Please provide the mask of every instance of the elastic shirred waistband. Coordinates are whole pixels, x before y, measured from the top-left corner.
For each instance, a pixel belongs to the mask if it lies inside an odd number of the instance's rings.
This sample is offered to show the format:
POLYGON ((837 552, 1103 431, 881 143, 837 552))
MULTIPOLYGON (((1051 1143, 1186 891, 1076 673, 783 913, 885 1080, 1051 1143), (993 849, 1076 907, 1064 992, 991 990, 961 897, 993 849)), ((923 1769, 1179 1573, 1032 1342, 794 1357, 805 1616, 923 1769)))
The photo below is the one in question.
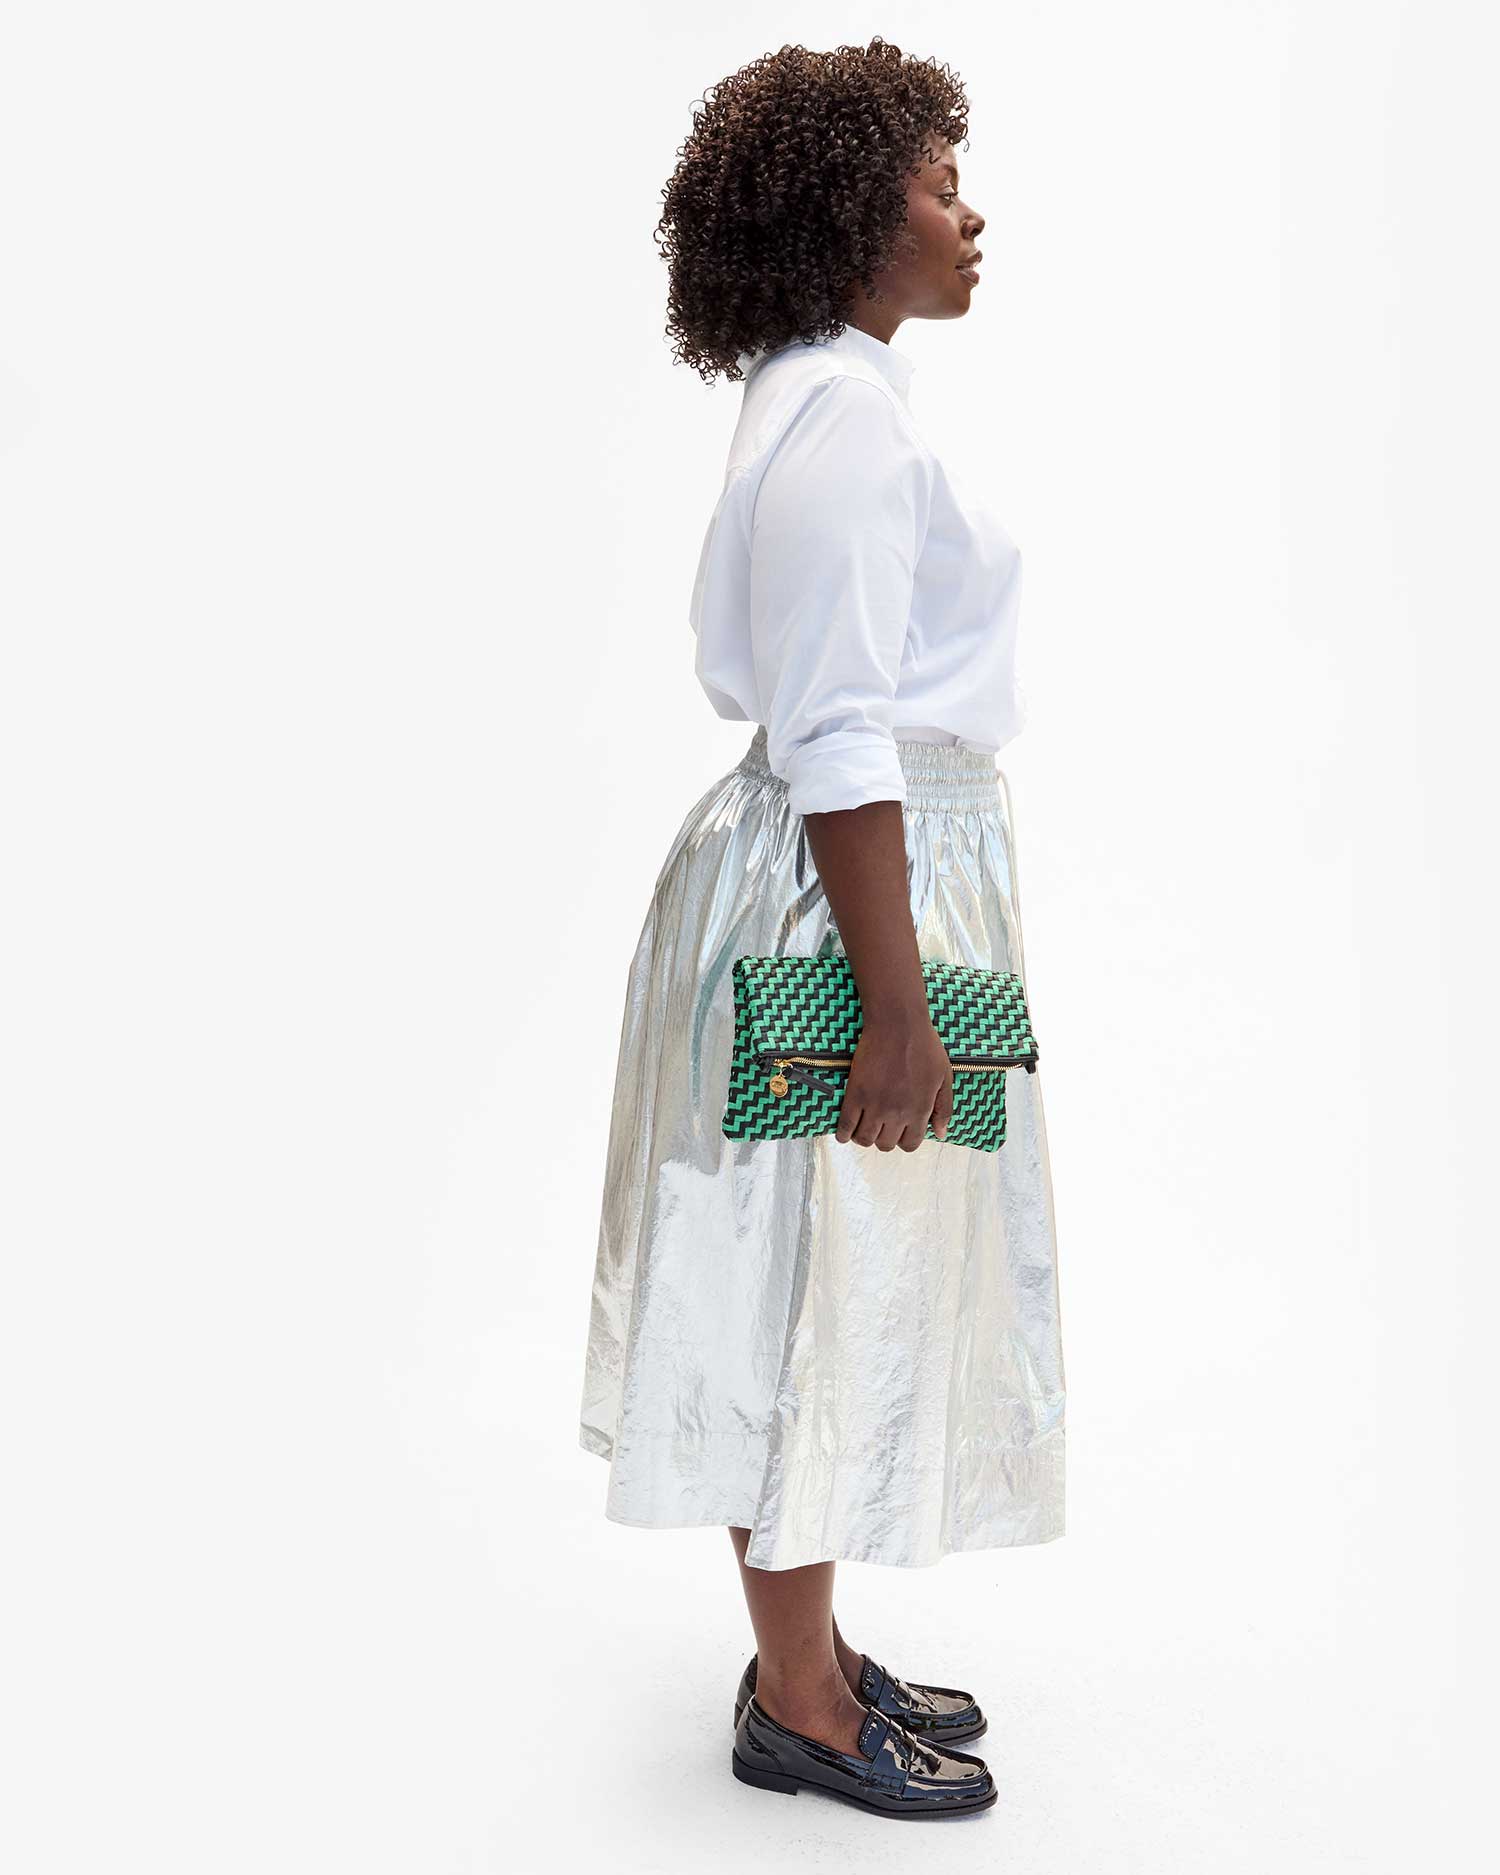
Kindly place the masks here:
MULTIPOLYGON (((994 808, 1000 801, 999 773, 994 755, 961 746, 898 738, 894 741, 906 786, 906 807, 958 811, 994 808)), ((787 783, 770 769, 767 751, 767 729, 758 724, 748 748, 736 766, 738 771, 777 791, 788 792, 787 783)))

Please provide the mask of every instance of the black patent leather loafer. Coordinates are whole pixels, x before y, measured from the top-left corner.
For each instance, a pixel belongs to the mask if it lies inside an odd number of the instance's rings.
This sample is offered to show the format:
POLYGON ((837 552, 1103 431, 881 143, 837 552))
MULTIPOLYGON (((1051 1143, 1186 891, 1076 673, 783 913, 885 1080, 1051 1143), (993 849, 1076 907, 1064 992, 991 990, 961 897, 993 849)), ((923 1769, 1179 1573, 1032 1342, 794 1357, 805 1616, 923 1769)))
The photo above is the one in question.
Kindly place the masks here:
POLYGON ((732 1766, 736 1779, 757 1788, 789 1794, 811 1788, 877 1813, 900 1818, 927 1818, 967 1814, 994 1805, 999 1794, 986 1765, 977 1757, 920 1741, 886 1713, 870 1710, 859 1735, 859 1755, 849 1754, 787 1729, 769 1715, 752 1694, 736 1727, 732 1766))
MULTIPOLYGON (((930 1743, 959 1743, 979 1737, 987 1730, 987 1720, 971 1694, 962 1691, 906 1682, 888 1672, 868 1656, 863 1656, 859 1696, 861 1702, 891 1717, 920 1740, 930 1743)), ((752 1656, 746 1667, 736 1695, 734 1713, 736 1725, 756 1686, 758 1656, 752 1656)))

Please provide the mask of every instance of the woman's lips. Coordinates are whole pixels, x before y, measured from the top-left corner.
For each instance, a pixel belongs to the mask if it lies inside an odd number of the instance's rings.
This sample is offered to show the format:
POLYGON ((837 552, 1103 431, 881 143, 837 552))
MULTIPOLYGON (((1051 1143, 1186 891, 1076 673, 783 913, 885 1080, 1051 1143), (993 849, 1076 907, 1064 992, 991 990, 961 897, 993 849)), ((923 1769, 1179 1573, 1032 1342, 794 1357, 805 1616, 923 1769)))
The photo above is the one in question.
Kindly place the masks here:
POLYGON ((979 284, 980 276, 976 268, 961 266, 956 270, 968 281, 972 284, 979 284))

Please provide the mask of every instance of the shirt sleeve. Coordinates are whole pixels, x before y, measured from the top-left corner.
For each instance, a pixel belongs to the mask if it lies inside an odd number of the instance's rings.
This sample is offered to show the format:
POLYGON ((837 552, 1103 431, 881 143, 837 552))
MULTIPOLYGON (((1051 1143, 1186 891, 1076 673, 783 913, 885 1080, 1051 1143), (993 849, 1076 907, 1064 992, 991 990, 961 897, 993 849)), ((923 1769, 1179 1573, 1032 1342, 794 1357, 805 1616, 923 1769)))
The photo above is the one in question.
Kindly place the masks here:
POLYGON ((842 375, 817 386, 777 443, 762 475, 751 514, 750 590, 751 643, 757 686, 765 713, 768 764, 789 786, 790 807, 798 814, 831 811, 885 798, 905 802, 906 787, 892 730, 893 707, 909 628, 915 567, 926 530, 931 488, 927 454, 886 393, 861 379, 842 375))

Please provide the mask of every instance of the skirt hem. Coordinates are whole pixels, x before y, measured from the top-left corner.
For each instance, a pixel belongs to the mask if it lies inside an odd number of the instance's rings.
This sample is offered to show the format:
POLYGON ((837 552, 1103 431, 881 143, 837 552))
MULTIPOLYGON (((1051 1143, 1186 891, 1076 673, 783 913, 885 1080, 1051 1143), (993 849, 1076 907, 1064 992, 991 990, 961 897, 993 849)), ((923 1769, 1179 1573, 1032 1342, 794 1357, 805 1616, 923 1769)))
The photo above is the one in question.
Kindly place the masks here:
MULTIPOLYGON (((894 1557, 873 1546, 842 1544, 816 1546, 817 1553, 795 1554, 774 1564, 756 1565, 776 1571, 828 1562, 857 1562, 897 1568, 931 1568, 950 1555, 997 1549, 1035 1548, 1061 1539, 1067 1531, 1060 1504, 1054 1515, 1034 1531, 1005 1537, 977 1535, 971 1540, 950 1541, 929 1553, 911 1557, 894 1557)), ((606 1505, 604 1519, 622 1527, 668 1531, 716 1528, 744 1528, 755 1532, 754 1512, 747 1516, 649 1519, 628 1516, 606 1505)), ((611 1464, 612 1448, 604 1436, 587 1427, 580 1430, 580 1447, 611 1464)))

